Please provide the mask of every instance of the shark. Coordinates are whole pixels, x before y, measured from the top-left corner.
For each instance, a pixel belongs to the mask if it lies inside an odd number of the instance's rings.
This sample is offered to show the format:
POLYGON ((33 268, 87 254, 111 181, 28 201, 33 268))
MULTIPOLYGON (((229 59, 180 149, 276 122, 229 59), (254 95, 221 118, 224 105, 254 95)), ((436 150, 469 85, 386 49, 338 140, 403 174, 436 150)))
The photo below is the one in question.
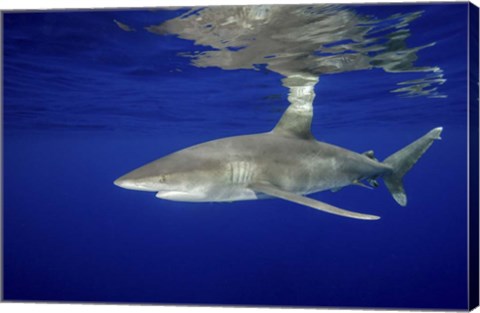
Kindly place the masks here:
POLYGON ((441 139, 442 127, 436 127, 408 145, 394 153, 382 161, 377 160, 372 150, 362 153, 358 153, 327 143, 316 140, 311 131, 313 108, 306 110, 290 105, 274 128, 269 132, 228 137, 202 143, 177 151, 138 168, 115 180, 114 184, 123 188, 140 191, 155 192, 158 198, 167 200, 191 202, 228 202, 269 198, 278 198, 328 213, 350 218, 365 220, 379 220, 379 216, 346 210, 306 196, 326 190, 337 191, 346 186, 355 185, 371 189, 378 186, 378 179, 382 178, 393 199, 401 206, 406 206, 407 199, 403 183, 403 177, 429 148, 434 140, 441 139))

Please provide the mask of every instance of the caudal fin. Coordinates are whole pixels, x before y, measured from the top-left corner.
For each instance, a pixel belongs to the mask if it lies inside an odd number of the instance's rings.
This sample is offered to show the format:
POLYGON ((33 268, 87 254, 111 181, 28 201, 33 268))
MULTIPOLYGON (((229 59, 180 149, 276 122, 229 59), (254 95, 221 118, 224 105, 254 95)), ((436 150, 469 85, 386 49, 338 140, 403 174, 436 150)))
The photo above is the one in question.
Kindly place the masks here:
POLYGON ((407 205, 407 199, 402 181, 403 177, 426 151, 432 144, 434 140, 441 139, 440 135, 443 129, 442 127, 437 127, 407 146, 393 154, 384 160, 384 164, 389 165, 393 170, 391 173, 383 177, 386 185, 396 202, 402 206, 407 205))

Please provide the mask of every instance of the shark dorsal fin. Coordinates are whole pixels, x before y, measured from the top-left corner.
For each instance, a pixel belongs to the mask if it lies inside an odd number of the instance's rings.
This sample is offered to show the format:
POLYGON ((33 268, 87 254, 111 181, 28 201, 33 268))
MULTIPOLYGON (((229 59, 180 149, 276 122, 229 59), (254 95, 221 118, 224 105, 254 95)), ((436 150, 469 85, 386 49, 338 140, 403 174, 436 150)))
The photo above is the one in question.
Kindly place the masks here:
POLYGON ((315 97, 315 93, 314 89, 315 85, 318 81, 318 76, 314 76, 303 73, 298 73, 289 75, 282 79, 282 85, 289 89, 288 98, 290 105, 284 113, 280 120, 272 131, 274 134, 278 134, 282 136, 292 137, 309 140, 314 138, 311 132, 311 128, 313 113, 313 101, 315 97))
POLYGON ((312 121, 313 111, 312 107, 290 105, 284 113, 280 120, 275 127, 272 132, 284 136, 295 137, 303 139, 313 139, 313 136, 311 132, 311 125, 312 121))

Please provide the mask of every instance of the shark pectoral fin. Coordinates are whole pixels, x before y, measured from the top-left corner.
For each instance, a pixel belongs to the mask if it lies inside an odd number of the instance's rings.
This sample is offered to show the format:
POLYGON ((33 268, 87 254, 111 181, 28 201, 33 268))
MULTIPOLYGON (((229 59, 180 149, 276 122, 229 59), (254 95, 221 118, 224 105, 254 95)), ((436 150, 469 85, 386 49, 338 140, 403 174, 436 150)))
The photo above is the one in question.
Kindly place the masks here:
POLYGON ((290 201, 313 208, 318 210, 337 215, 353 218, 367 220, 376 220, 380 218, 379 216, 358 213, 338 208, 320 201, 282 190, 276 187, 269 183, 263 182, 261 183, 254 183, 249 186, 252 190, 266 194, 270 196, 280 198, 285 200, 290 201))

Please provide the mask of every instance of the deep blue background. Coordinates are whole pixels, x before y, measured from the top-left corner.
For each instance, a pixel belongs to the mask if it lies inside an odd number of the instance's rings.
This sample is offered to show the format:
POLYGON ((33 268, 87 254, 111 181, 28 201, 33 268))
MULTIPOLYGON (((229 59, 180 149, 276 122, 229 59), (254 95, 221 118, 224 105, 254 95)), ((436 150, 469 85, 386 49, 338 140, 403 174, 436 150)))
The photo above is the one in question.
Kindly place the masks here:
POLYGON ((119 11, 36 13, 8 13, 4 15, 4 191, 4 299, 20 300, 269 305, 301 305, 338 307, 467 308, 467 221, 466 198, 467 4, 427 6, 353 6, 357 12, 383 18, 393 14, 425 10, 423 16, 412 23, 408 45, 416 46, 436 42, 435 46, 420 51, 416 66, 440 66, 448 81, 438 89, 448 98, 401 98, 390 92, 398 82, 421 77, 418 73, 386 73, 379 69, 322 76, 317 86, 313 132, 318 139, 360 152, 373 149, 381 160, 436 126, 444 126, 444 134, 404 179, 409 202, 406 208, 398 207, 383 185, 374 191, 352 186, 335 193, 326 192, 313 196, 343 208, 383 216, 379 221, 371 222, 342 218, 279 200, 226 203, 184 203, 159 200, 152 194, 119 189, 112 180, 140 165, 181 148, 215 138, 270 130, 288 104, 279 74, 263 71, 225 71, 215 68, 198 69, 189 65, 189 59, 177 56, 177 52, 203 49, 173 36, 157 36, 141 29, 179 15, 179 11, 119 11), (129 24, 138 31, 127 33, 115 25, 113 18, 129 24))

